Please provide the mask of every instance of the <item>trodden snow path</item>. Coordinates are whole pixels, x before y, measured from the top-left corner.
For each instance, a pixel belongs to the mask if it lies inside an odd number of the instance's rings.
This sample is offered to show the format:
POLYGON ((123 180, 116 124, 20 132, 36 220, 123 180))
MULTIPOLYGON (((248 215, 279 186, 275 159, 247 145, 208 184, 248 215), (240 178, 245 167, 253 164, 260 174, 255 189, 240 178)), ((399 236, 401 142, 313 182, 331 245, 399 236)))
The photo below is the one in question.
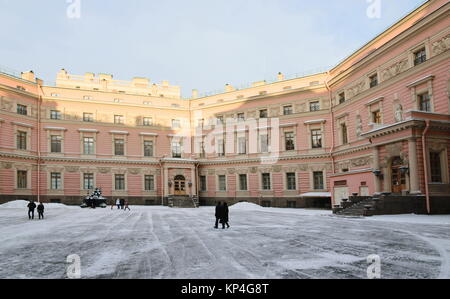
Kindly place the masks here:
POLYGON ((450 246, 450 216, 442 216, 436 221, 426 216, 415 216, 386 218, 380 217, 360 219, 334 217, 327 211, 284 209, 266 209, 242 205, 230 208, 231 230, 214 229, 214 207, 195 209, 172 209, 164 207, 131 207, 131 212, 106 209, 82 209, 75 207, 48 207, 45 220, 29 221, 24 208, 0 206, 0 278, 66 278, 67 255, 77 254, 81 257, 81 278, 187 278, 191 279, 301 278, 367 278, 367 256, 375 254, 381 257, 381 278, 450 278, 449 266, 450 246))

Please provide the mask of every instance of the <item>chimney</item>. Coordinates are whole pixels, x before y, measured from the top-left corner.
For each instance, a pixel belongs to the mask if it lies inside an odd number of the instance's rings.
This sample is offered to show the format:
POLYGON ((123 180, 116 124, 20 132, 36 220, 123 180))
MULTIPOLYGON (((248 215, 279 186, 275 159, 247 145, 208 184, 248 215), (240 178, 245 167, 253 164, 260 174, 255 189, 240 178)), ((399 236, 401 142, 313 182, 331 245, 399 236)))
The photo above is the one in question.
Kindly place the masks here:
POLYGON ((109 74, 100 74, 98 75, 100 80, 106 80, 108 81, 113 79, 113 76, 109 74))
POLYGON ((277 76, 278 81, 284 81, 285 79, 285 77, 280 71, 277 76))
POLYGON ((192 92, 192 99, 197 99, 199 95, 199 93, 197 89, 193 89, 192 92))
POLYGON ((264 80, 262 81, 254 82, 252 85, 252 87, 258 87, 266 85, 266 81, 264 80))
POLYGON ((36 82, 36 78, 33 71, 28 71, 30 72, 22 72, 21 74, 21 78, 28 81, 35 82, 36 82))
POLYGON ((235 88, 229 84, 226 84, 225 88, 225 92, 231 92, 235 91, 235 88))

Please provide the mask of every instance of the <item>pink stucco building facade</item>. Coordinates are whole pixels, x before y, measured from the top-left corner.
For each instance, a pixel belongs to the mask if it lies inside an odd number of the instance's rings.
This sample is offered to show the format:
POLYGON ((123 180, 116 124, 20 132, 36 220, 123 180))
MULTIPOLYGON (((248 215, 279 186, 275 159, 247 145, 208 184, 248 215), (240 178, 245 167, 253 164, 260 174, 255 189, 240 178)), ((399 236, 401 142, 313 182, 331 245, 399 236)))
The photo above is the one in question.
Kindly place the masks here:
POLYGON ((181 99, 180 88, 165 82, 156 85, 144 78, 135 78, 131 81, 118 81, 106 74, 74 76, 61 69, 54 86, 47 85, 30 72, 19 75, 0 73, 0 201, 30 199, 78 204, 86 193, 94 187, 101 187, 105 196, 112 199, 125 198, 136 204, 166 204, 171 196, 199 197, 201 204, 213 204, 217 201, 252 201, 266 206, 291 207, 333 207, 352 195, 371 196, 385 192, 406 197, 419 196, 431 212, 435 198, 440 208, 450 205, 450 149, 450 4, 444 0, 430 0, 327 72, 288 80, 280 73, 274 82, 256 82, 248 88, 238 90, 226 84, 224 93, 201 97, 195 89, 190 99, 181 99))

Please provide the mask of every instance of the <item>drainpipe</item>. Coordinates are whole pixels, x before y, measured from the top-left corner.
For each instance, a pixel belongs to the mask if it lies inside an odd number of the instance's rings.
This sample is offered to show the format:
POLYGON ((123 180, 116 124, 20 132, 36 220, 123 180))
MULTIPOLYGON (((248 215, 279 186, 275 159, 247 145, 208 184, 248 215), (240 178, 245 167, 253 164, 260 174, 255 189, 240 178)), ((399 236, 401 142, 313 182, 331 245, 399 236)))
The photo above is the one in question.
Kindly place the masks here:
POLYGON ((334 114, 332 97, 332 93, 331 89, 328 84, 328 79, 330 76, 329 70, 327 73, 328 77, 326 81, 325 82, 326 87, 329 93, 330 110, 331 114, 332 137, 332 145, 330 151, 330 155, 332 162, 332 171, 334 175, 335 173, 335 169, 333 151, 334 153, 335 143, 335 135, 334 114))
POLYGON ((37 200, 39 204, 41 202, 40 193, 40 179, 41 173, 40 175, 41 154, 41 148, 40 150, 41 142, 40 134, 41 126, 41 107, 42 95, 41 91, 42 87, 38 80, 38 100, 37 131, 37 200))
POLYGON ((431 214, 430 196, 429 191, 429 187, 428 182, 429 178, 428 173, 427 159, 426 148, 426 136, 430 128, 430 120, 426 120, 426 127, 422 135, 422 144, 423 162, 425 181, 425 186, 426 200, 427 214, 431 214))
POLYGON ((160 170, 161 184, 161 201, 163 207, 164 205, 164 175, 163 164, 162 159, 159 159, 160 170))

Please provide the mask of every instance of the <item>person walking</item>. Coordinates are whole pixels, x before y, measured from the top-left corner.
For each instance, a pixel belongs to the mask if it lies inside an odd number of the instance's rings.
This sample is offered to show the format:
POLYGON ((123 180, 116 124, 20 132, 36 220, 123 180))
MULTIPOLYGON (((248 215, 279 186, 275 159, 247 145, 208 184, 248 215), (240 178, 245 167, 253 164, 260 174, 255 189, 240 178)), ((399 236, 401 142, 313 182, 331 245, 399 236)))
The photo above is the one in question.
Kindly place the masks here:
POLYGON ((117 207, 120 211, 120 204, 121 206, 120 199, 117 199, 116 202, 117 207))
POLYGON ((125 202, 125 207, 124 209, 126 212, 127 208, 130 212, 131 210, 129 207, 129 203, 127 199, 125 202))
POLYGON ((229 221, 229 211, 228 204, 225 202, 222 208, 222 217, 221 222, 223 227, 221 228, 224 229, 225 229, 225 226, 227 226, 227 228, 230 228, 229 221))
POLYGON ((125 199, 120 199, 120 206, 123 211, 125 204, 125 199))
POLYGON ((221 220, 222 216, 222 206, 221 202, 218 202, 215 209, 215 214, 216 220, 215 225, 215 229, 218 229, 219 221, 221 220))
POLYGON ((39 217, 39 221, 41 218, 44 219, 44 212, 45 208, 42 202, 38 205, 37 209, 39 217))
POLYGON ((36 205, 33 200, 31 200, 28 205, 29 206, 27 206, 29 210, 28 211, 28 215, 30 220, 34 219, 34 210, 36 209, 36 205))

